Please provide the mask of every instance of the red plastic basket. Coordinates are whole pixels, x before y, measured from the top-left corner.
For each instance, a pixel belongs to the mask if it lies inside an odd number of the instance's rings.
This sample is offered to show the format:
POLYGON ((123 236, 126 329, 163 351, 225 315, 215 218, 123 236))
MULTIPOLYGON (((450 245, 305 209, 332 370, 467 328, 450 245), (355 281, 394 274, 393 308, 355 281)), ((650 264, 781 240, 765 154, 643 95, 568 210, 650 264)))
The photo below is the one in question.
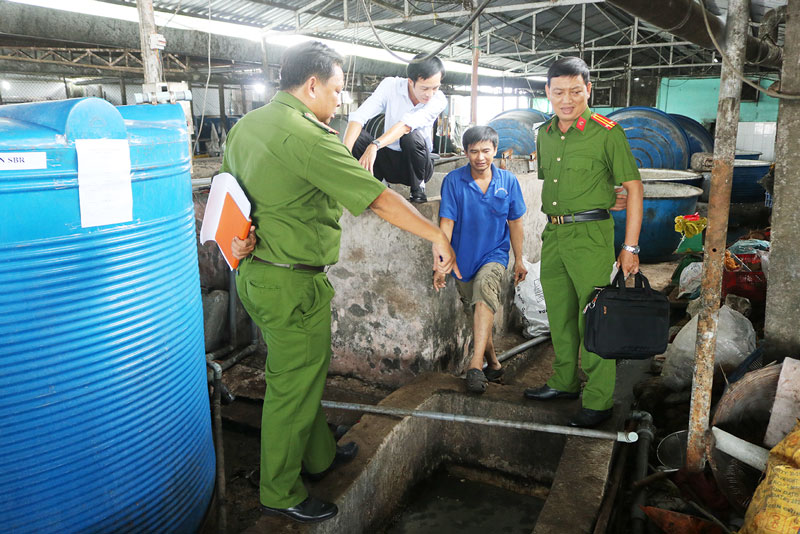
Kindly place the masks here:
POLYGON ((764 303, 766 299, 767 280, 761 268, 759 256, 752 254, 740 254, 736 256, 745 264, 755 270, 751 271, 747 271, 742 268, 736 271, 730 271, 726 270, 723 272, 721 293, 723 302, 728 293, 748 298, 752 303, 764 303))

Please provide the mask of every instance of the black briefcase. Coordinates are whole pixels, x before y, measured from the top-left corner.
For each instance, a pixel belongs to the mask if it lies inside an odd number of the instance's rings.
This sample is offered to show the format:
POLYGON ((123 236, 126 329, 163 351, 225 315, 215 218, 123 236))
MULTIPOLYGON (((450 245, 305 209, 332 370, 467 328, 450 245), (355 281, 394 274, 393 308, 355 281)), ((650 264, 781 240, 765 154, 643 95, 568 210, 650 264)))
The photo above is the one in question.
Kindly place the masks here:
POLYGON ((651 289, 649 282, 642 273, 635 274, 635 288, 626 288, 621 268, 611 285, 597 289, 584 309, 585 319, 584 344, 586 350, 593 352, 606 359, 643 359, 666 352, 669 334, 669 302, 666 296, 651 289))

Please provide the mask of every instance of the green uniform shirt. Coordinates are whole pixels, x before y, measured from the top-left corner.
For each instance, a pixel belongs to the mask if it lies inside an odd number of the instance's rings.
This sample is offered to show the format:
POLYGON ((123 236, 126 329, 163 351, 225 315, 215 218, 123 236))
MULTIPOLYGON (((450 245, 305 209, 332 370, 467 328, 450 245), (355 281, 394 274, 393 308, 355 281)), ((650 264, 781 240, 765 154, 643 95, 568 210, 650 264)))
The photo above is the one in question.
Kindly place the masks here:
POLYGON ((312 265, 329 265, 338 262, 341 231, 339 223, 343 205, 353 215, 361 214, 384 190, 385 186, 359 165, 331 128, 317 120, 309 108, 288 92, 279 91, 269 104, 249 113, 232 128, 227 138, 221 171, 231 173, 239 181, 252 205, 251 217, 256 227, 257 244, 254 253, 258 258, 277 263, 302 263, 312 265))
POLYGON ((608 209, 614 205, 616 196, 613 187, 627 181, 641 179, 623 128, 601 115, 594 114, 587 108, 564 134, 559 128, 557 115, 542 125, 538 131, 537 146, 538 178, 544 180, 542 195, 542 211, 548 215, 562 215, 595 209, 608 209))

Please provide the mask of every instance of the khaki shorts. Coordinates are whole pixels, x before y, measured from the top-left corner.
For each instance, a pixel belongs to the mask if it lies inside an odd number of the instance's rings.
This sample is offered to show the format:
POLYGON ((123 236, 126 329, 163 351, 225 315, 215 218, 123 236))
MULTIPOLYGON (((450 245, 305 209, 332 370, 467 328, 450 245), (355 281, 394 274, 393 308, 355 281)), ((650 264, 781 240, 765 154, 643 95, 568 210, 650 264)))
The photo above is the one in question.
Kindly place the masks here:
POLYGON ((471 316, 475 305, 479 302, 482 302, 490 308, 495 314, 500 305, 500 295, 501 283, 505 270, 505 266, 495 262, 491 262, 482 266, 474 277, 468 282, 463 282, 455 278, 458 291, 466 313, 471 316))

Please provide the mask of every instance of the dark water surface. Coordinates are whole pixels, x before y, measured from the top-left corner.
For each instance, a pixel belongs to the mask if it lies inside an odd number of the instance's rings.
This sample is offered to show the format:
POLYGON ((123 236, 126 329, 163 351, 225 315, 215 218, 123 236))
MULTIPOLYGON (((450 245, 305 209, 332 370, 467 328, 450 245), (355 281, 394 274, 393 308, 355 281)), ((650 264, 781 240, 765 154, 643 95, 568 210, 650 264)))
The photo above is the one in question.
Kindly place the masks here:
POLYGON ((443 469, 413 488, 410 500, 395 522, 381 532, 388 534, 531 534, 544 503, 544 500, 489 485, 450 475, 443 469))

